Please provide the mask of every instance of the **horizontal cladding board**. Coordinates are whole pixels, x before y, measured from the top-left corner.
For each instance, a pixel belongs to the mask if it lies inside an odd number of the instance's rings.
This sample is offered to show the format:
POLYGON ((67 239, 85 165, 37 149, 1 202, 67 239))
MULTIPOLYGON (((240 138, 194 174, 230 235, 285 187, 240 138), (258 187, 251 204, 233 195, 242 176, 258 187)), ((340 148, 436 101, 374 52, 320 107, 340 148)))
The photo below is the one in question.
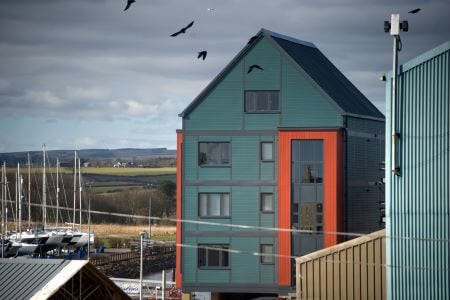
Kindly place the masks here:
POLYGON ((201 284, 199 283, 195 284, 191 284, 183 283, 182 288, 183 292, 203 292, 201 291, 210 292, 218 292, 231 293, 229 292, 238 293, 273 293, 278 294, 279 290, 278 286, 273 284, 256 284, 252 283, 248 284, 247 283, 235 284, 231 283, 217 284, 201 284))
POLYGON ((186 136, 262 136, 260 135, 269 136, 276 136, 278 132, 277 130, 184 130, 183 133, 186 136))
POLYGON ((278 233, 278 232, 274 230, 272 231, 259 231, 255 230, 251 231, 232 231, 230 226, 230 231, 186 231, 184 232, 184 236, 189 237, 277 237, 278 233))
POLYGON ((184 183, 185 186, 275 186, 277 185, 277 181, 275 180, 186 180, 184 183))

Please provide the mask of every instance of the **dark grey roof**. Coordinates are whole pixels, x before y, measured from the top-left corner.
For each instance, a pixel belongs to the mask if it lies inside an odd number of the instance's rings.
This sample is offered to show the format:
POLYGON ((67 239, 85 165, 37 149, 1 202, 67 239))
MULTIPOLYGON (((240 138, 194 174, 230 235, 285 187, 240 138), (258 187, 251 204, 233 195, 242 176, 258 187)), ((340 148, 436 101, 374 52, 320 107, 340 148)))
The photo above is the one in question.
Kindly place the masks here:
POLYGON ((233 59, 187 107, 179 116, 183 117, 186 115, 203 100, 203 99, 257 42, 264 36, 271 40, 280 47, 281 52, 285 54, 293 60, 329 97, 341 110, 345 114, 384 119, 384 115, 334 66, 320 51, 314 44, 277 33, 262 28, 257 35, 259 37, 251 43, 245 46, 233 59))
POLYGON ((27 259, 17 258, 15 259, 0 259, 0 299, 28 299, 34 295, 39 290, 70 262, 57 259, 48 260, 44 259, 27 259))
POLYGON ((344 112, 357 115, 368 116, 378 118, 384 118, 384 116, 357 88, 332 64, 320 50, 313 45, 308 45, 284 38, 270 32, 270 34, 277 44, 322 88, 325 93, 329 95, 344 112))

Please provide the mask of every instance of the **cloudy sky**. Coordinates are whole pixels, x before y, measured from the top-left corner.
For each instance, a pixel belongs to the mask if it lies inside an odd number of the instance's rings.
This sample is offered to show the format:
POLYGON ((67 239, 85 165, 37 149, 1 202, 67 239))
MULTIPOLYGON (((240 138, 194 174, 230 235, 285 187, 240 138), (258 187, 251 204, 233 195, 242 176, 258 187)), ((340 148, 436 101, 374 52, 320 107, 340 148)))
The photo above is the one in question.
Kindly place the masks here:
POLYGON ((314 43, 380 110, 384 113, 384 84, 377 79, 380 75, 391 68, 392 52, 392 38, 383 31, 383 21, 389 19, 391 13, 400 13, 402 20, 408 19, 410 31, 402 34, 403 49, 398 60, 402 63, 450 39, 450 0, 422 1, 370 0, 210 0, 139 0, 124 13, 125 0, 0 0, 0 152, 39 150, 44 143, 51 149, 116 148, 145 148, 162 147, 175 148, 175 130, 182 125, 178 115, 207 84, 245 45, 249 38, 259 31, 262 27, 314 43), (196 22, 186 35, 171 39, 170 34, 192 21, 196 22), (206 61, 196 60, 197 51, 208 50, 206 61), (417 7, 423 8, 418 14, 412 15, 406 12, 417 7))

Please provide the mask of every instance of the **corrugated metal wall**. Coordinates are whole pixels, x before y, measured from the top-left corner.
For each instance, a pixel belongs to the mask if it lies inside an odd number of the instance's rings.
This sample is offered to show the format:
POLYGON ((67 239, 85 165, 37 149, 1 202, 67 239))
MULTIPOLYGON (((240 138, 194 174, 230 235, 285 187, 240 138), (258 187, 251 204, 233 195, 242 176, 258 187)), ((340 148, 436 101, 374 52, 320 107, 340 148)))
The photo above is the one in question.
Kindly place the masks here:
POLYGON ((385 230, 381 230, 374 233, 303 256, 296 259, 296 274, 297 278, 296 295, 297 299, 386 299, 385 234, 385 230))
MULTIPOLYGON (((426 53, 402 66, 399 78, 399 105, 397 117, 399 121, 400 142, 399 153, 400 176, 393 175, 390 170, 391 144, 387 137, 386 156, 386 183, 387 227, 388 299, 450 299, 449 272, 449 243, 450 236, 449 223, 449 187, 450 183, 449 168, 449 57, 450 41, 443 45, 426 53)), ((390 121, 390 82, 387 86, 387 132, 391 132, 390 121)))

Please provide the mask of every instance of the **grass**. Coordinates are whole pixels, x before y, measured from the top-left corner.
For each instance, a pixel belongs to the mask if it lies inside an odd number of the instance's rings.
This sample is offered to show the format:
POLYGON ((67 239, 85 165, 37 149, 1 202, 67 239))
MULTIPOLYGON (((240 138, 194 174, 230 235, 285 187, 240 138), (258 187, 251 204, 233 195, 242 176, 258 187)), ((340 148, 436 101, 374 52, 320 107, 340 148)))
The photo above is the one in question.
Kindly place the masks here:
MULTIPOLYGON (((134 225, 112 224, 91 224, 91 229, 95 232, 95 236, 101 238, 109 237, 124 238, 138 238, 141 231, 148 231, 148 225, 134 225)), ((170 238, 175 236, 176 230, 176 226, 168 226, 152 225, 151 228, 152 237, 165 237, 170 238)))

